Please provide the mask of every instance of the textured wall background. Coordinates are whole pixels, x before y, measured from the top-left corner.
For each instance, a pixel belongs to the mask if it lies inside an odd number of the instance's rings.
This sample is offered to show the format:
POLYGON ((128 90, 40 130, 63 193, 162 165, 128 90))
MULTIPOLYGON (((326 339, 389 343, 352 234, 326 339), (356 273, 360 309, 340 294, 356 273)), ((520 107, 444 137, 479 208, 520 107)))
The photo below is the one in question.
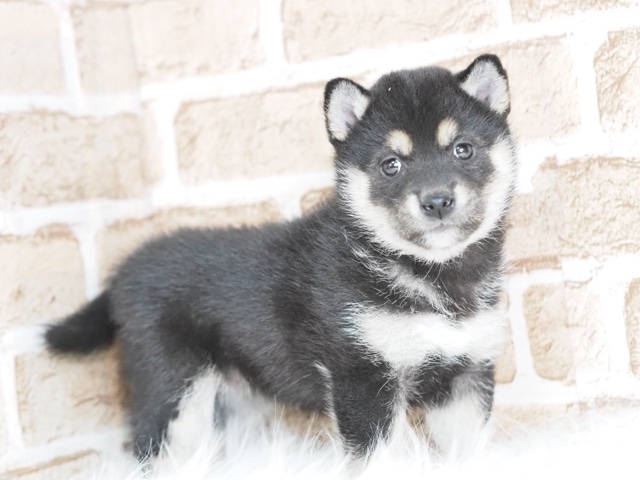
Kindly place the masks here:
POLYGON ((615 407, 640 401, 640 101, 640 0, 343 1, 263 0, 0 0, 0 471, 20 479, 69 478, 120 439, 123 420, 114 351, 83 362, 50 358, 40 346, 38 325, 68 313, 97 292, 113 263, 147 236, 183 225, 253 224, 295 216, 315 202, 331 184, 331 148, 325 136, 322 113, 322 84, 335 76, 349 76, 367 85, 388 70, 435 63, 457 69, 487 50, 500 55, 511 77, 512 125, 520 140, 521 174, 508 248, 513 267, 507 290, 512 336, 499 370, 498 411, 532 422, 551 414, 615 407))

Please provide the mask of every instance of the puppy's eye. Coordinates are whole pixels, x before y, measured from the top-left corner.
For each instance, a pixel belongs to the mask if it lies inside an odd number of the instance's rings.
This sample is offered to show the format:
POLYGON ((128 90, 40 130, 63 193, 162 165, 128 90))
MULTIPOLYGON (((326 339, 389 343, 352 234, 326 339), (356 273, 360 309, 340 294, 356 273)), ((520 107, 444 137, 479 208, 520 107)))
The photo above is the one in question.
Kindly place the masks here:
POLYGON ((453 152, 455 156, 460 159, 466 160, 472 157, 474 153, 473 146, 468 143, 459 143, 454 146, 453 152))
POLYGON ((396 157, 391 157, 384 160, 381 164, 381 168, 384 174, 388 176, 392 176, 397 174, 401 169, 402 164, 400 160, 396 157))

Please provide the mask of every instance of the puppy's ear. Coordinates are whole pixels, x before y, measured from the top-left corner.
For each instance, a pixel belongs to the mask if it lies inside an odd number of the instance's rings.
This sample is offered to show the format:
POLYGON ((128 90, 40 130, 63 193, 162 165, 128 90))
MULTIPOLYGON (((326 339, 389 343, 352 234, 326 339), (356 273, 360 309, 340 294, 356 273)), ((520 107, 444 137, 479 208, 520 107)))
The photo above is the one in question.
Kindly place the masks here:
POLYGON ((368 91, 353 81, 343 78, 337 78, 329 82, 325 87, 324 100, 324 107, 326 126, 331 143, 335 145, 344 141, 353 127, 362 117, 370 101, 370 95, 368 91))
POLYGON ((510 110, 510 104, 508 80, 506 72, 497 56, 489 54, 485 54, 480 56, 473 61, 469 67, 456 75, 461 88, 467 93, 481 102, 485 104, 492 110, 504 116, 508 114, 510 110))

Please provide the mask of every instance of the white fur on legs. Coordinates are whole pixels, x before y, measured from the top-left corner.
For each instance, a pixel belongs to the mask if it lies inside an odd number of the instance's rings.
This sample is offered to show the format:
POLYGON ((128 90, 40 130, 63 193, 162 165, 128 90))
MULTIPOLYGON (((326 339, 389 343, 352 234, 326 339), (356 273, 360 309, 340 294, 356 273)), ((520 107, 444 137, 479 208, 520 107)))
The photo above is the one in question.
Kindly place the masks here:
POLYGON ((203 480, 260 478, 295 479, 356 479, 402 478, 407 480, 428 478, 434 480, 457 478, 516 478, 538 480, 542 478, 634 478, 639 470, 637 447, 640 436, 640 409, 608 414, 594 412, 585 419, 575 420, 564 417, 549 418, 548 427, 506 427, 499 439, 492 439, 485 448, 473 454, 463 462, 443 462, 433 458, 424 440, 407 430, 388 444, 380 446, 357 477, 350 476, 344 456, 331 445, 318 444, 280 428, 253 425, 248 427, 241 422, 227 425, 226 432, 236 431, 232 438, 212 430, 204 431, 205 440, 184 462, 166 466, 164 471, 154 470, 145 475, 134 463, 130 455, 105 459, 106 464, 101 471, 86 472, 78 478, 93 478, 97 480, 203 480), (221 440, 227 443, 227 456, 212 456, 209 446, 221 440))
POLYGON ((445 405, 428 410, 426 420, 430 437, 444 457, 450 460, 467 458, 484 447, 491 434, 490 424, 486 423, 486 410, 480 397, 473 390, 455 396, 453 400, 445 405))
POLYGON ((195 451, 203 451, 202 446, 206 445, 210 455, 214 456, 220 453, 221 445, 219 436, 211 435, 214 425, 216 395, 223 390, 224 380, 220 373, 213 369, 209 369, 200 374, 185 393, 179 404, 177 417, 169 423, 166 439, 160 455, 153 463, 153 470, 157 472, 167 471, 189 461, 195 451))
MULTIPOLYGON (((410 479, 428 478, 432 480, 477 477, 538 479, 543 478, 588 478, 608 476, 615 478, 633 478, 638 470, 637 447, 640 436, 640 409, 628 410, 606 415, 596 411, 584 421, 564 417, 549 419, 549 427, 527 428, 506 423, 500 435, 485 442, 490 432, 480 429, 480 442, 471 448, 464 461, 436 458, 423 437, 414 432, 399 417, 388 442, 382 443, 356 477, 348 468, 349 463, 336 443, 317 442, 313 431, 301 436, 299 429, 292 433, 283 423, 260 420, 259 408, 247 405, 249 409, 229 397, 234 407, 224 429, 212 428, 216 389, 232 389, 212 372, 210 377, 203 376, 194 384, 182 406, 181 414, 170 429, 169 440, 173 442, 154 467, 145 472, 128 452, 117 456, 104 456, 104 466, 85 472, 77 478, 101 480, 203 480, 260 478, 295 479, 359 479, 397 478, 410 479)), ((458 425, 477 417, 463 415, 474 412, 477 405, 462 394, 453 407, 431 413, 431 423, 454 419, 458 425)), ((461 438, 456 437, 455 428, 439 429, 442 443, 447 439, 454 452, 470 438, 468 427, 461 438)))

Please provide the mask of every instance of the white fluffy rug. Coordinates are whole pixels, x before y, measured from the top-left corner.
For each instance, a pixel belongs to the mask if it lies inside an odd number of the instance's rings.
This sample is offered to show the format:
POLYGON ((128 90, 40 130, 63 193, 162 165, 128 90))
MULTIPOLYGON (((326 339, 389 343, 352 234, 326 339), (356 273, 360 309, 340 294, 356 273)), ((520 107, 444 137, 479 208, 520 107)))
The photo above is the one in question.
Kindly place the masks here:
POLYGON ((288 416, 270 415, 272 421, 265 421, 264 415, 250 414, 261 409, 236 410, 242 414, 231 415, 224 430, 208 428, 213 422, 212 397, 219 385, 210 385, 191 392, 189 406, 183 410, 170 431, 171 448, 154 464, 142 467, 126 454, 108 458, 90 475, 99 480, 127 480, 150 479, 158 480, 251 479, 329 478, 334 479, 398 479, 427 478, 431 479, 496 478, 541 479, 640 478, 640 410, 627 410, 606 414, 593 411, 577 419, 557 418, 548 427, 526 428, 511 422, 509 428, 494 424, 486 433, 476 451, 463 460, 440 459, 426 444, 423 438, 411 428, 397 428, 391 442, 379 448, 365 465, 351 461, 342 454, 340 446, 317 423, 304 432, 304 421, 295 426, 288 416))

